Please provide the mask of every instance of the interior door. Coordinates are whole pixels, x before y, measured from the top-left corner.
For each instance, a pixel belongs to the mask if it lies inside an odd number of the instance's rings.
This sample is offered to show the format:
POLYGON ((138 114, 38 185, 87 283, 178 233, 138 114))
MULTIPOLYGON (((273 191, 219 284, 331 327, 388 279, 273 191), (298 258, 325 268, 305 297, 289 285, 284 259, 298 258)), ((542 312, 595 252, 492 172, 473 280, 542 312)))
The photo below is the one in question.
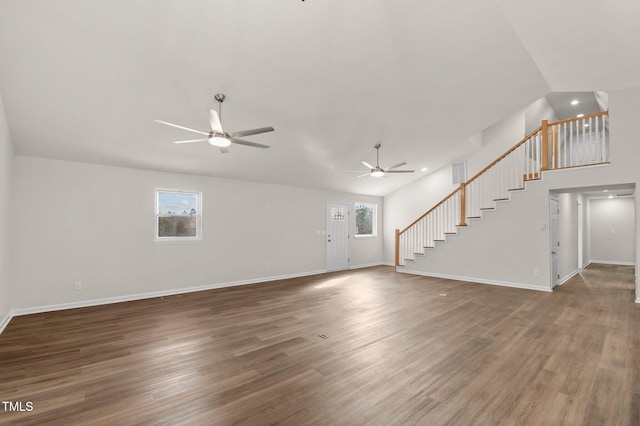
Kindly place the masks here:
POLYGON ((551 262, 552 278, 551 276, 552 287, 557 286, 560 278, 558 260, 559 262, 559 248, 560 244, 559 239, 559 200, 555 198, 550 198, 550 214, 551 230, 550 234, 551 238, 551 262))
POLYGON ((326 269, 329 271, 348 269, 349 265, 349 251, 348 247, 349 237, 349 204, 335 203, 331 202, 327 204, 327 229, 326 236, 327 240, 326 259, 326 269))

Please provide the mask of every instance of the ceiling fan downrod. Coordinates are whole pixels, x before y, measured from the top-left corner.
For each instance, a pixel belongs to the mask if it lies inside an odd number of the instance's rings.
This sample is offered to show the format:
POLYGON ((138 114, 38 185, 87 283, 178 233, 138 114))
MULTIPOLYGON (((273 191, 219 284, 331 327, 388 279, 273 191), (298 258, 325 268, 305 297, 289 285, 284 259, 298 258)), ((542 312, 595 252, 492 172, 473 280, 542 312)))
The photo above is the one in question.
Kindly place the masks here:
POLYGON ((219 109, 218 114, 220 121, 222 118, 221 111, 222 105, 222 101, 223 103, 226 97, 225 95, 221 93, 216 93, 218 94, 215 94, 214 98, 219 104, 219 109))

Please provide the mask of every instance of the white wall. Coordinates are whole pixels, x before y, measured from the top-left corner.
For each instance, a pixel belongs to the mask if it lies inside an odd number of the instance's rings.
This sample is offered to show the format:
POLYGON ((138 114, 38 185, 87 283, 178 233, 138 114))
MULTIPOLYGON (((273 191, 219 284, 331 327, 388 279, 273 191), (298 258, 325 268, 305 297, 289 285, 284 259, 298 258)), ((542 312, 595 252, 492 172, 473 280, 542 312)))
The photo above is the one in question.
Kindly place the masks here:
MULTIPOLYGON (((449 165, 428 174, 427 176, 384 197, 385 212, 384 229, 384 258, 386 263, 393 264, 395 257, 395 229, 402 230, 459 186, 452 184, 452 173, 449 165)), ((524 132, 524 120, 525 108, 514 113, 480 133, 469 138, 469 141, 477 145, 479 149, 466 159, 467 163, 467 180, 473 176, 522 139, 524 132)))
POLYGON ((542 124, 542 120, 548 120, 549 122, 558 121, 558 118, 551 105, 546 98, 541 98, 525 109, 525 134, 528 134, 532 132, 542 124))
POLYGON ((472 177, 517 143, 524 137, 525 133, 524 129, 525 125, 525 116, 526 108, 513 113, 497 123, 489 127, 482 132, 483 148, 473 153, 468 160, 468 167, 469 169, 468 178, 472 177))
MULTIPOLYGON (((549 197, 550 191, 568 188, 635 183, 640 182, 640 170, 637 166, 637 160, 640 156, 640 144, 637 128, 640 89, 609 92, 609 99, 611 108, 610 129, 610 165, 548 172, 543 174, 543 180, 528 183, 526 191, 512 194, 512 202, 500 203, 497 211, 486 214, 487 219, 472 223, 468 229, 461 230, 460 235, 449 239, 447 243, 439 245, 437 249, 410 265, 411 269, 419 273, 436 276, 453 275, 483 282, 497 282, 544 290, 550 290, 549 197)), ((393 209, 401 209, 401 205, 394 205, 393 209)), ((419 193, 413 193, 413 197, 420 197, 419 193)), ((640 240, 636 235, 636 245, 640 240)), ((638 250, 636 246, 636 262, 638 250)))
POLYGON ((10 226, 9 213, 12 207, 11 198, 12 177, 14 156, 2 100, 0 95, 0 331, 2 331, 9 313, 10 307, 10 276, 8 271, 10 264, 10 226))
POLYGON ((635 263, 635 198, 618 198, 610 199, 590 199, 590 207, 591 261, 597 263, 631 264, 635 263))
MULTIPOLYGON (((242 281, 257 280, 321 271, 325 269, 325 236, 320 234, 326 227, 326 201, 353 203, 357 201, 378 203, 378 229, 383 221, 382 198, 300 188, 71 162, 15 156, 15 205, 21 206, 12 219, 13 227, 20 230, 20 237, 14 241, 15 263, 12 309, 31 308, 242 281), (154 244, 154 191, 156 187, 199 190, 203 191, 203 242, 187 244, 154 244), (74 281, 82 281, 82 290, 74 291, 74 281)), ((351 267, 380 263, 382 259, 382 235, 375 238, 350 238, 351 267)), ((352 214, 351 229, 355 229, 355 218, 352 214)))

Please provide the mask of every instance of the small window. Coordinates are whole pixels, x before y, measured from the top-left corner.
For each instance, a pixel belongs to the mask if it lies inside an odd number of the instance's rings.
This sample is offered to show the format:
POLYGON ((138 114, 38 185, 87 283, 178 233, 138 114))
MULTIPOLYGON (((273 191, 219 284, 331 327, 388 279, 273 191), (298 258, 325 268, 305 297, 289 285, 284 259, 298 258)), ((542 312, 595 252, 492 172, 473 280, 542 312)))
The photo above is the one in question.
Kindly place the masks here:
POLYGON ((376 204, 360 203, 355 203, 356 217, 356 231, 355 233, 356 237, 371 236, 376 236, 377 232, 376 225, 376 204))
POLYGON ((155 237, 154 242, 183 242, 198 241, 202 239, 201 230, 201 224, 202 218, 201 214, 202 196, 201 192, 182 190, 168 190, 156 189, 156 203, 155 212, 156 216, 155 237))
POLYGON ((333 221, 344 221, 345 219, 345 214, 344 209, 340 208, 332 208, 331 212, 331 216, 333 221))

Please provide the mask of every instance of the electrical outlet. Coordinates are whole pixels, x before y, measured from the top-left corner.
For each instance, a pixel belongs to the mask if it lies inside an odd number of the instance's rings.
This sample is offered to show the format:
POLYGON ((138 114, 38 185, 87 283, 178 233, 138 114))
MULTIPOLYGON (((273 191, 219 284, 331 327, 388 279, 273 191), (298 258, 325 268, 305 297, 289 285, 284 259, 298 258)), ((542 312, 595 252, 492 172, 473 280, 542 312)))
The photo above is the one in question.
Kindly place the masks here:
POLYGON ((81 290, 82 286, 82 283, 80 281, 76 281, 74 284, 74 289, 77 291, 81 290))

